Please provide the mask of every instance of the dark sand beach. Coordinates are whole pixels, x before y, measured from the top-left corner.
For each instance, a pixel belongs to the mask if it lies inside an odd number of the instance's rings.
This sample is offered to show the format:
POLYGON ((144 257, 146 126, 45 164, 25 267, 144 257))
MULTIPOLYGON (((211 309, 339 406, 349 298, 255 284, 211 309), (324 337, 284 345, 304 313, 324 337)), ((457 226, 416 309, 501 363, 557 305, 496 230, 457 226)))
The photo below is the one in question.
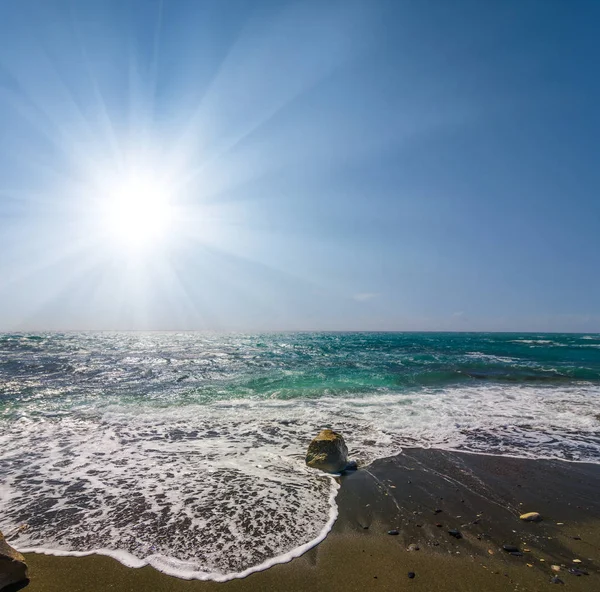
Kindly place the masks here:
POLYGON ((31 580, 27 592, 124 591, 174 591, 333 590, 346 591, 379 590, 475 591, 490 590, 546 590, 562 583, 570 590, 592 591, 600 588, 600 465, 499 457, 410 448, 396 457, 381 460, 341 478, 342 487, 338 495, 339 518, 326 540, 299 558, 248 577, 224 583, 186 581, 167 576, 151 568, 129 569, 109 557, 95 556, 77 558, 27 554, 31 580), (521 522, 519 514, 532 511, 542 514, 542 522, 521 522), (503 550, 503 545, 514 545, 520 550, 515 555, 503 550), (450 530, 459 530, 461 539, 451 535, 450 530))

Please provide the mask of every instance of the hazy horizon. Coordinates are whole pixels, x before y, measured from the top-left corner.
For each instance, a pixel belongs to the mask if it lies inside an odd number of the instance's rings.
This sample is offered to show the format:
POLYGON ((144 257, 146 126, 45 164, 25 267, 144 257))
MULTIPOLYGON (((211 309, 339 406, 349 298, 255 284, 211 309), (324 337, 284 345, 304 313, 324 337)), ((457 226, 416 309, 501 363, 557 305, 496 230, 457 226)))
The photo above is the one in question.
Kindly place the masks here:
POLYGON ((9 331, 0 331, 0 334, 9 335, 19 335, 34 336, 39 333, 48 334, 95 333, 192 333, 222 335, 253 335, 268 334, 273 335, 300 334, 304 333, 309 334, 359 334, 363 333, 418 334, 436 333, 461 334, 490 334, 543 335, 584 335, 588 334, 597 335, 596 331, 547 331, 525 330, 424 330, 414 329, 410 330, 392 329, 281 329, 250 329, 246 331, 231 329, 106 329, 33 329, 9 331))
POLYGON ((600 250, 597 139, 600 132, 597 27, 600 4, 592 1, 569 4, 560 1, 490 2, 302 1, 212 2, 26 0, 0 5, 0 258, 0 331, 369 331, 600 332, 600 250))

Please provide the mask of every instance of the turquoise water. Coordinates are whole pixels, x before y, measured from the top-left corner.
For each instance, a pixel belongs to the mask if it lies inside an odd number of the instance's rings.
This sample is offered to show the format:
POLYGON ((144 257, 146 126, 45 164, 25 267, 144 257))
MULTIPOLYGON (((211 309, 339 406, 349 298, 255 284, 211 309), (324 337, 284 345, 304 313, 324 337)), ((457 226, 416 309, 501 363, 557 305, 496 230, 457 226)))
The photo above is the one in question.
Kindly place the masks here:
POLYGON ((331 480, 304 467, 303 454, 310 437, 325 426, 343 431, 353 457, 364 463, 399 452, 406 446, 432 447, 528 457, 600 462, 600 335, 548 334, 357 333, 302 333, 247 335, 217 335, 194 333, 54 333, 0 335, 0 510, 6 531, 25 522, 31 525, 12 541, 20 548, 70 553, 102 550, 131 565, 150 564, 169 573, 186 577, 225 579, 285 558, 324 536, 335 515, 335 487, 331 480))
POLYGON ((585 383, 600 384, 600 335, 466 334, 442 333, 311 333, 219 336, 190 333, 82 333, 38 335, 0 335, 0 373, 3 383, 0 393, 4 414, 11 410, 18 413, 24 406, 33 414, 63 405, 65 410, 97 396, 97 405, 116 397, 122 402, 152 401, 167 405, 243 398, 262 399, 282 399, 358 396, 375 393, 416 392, 420 389, 499 384, 553 386, 585 383), (39 401, 39 389, 54 389, 52 400, 39 401), (27 406, 31 400, 38 400, 39 406, 27 406))

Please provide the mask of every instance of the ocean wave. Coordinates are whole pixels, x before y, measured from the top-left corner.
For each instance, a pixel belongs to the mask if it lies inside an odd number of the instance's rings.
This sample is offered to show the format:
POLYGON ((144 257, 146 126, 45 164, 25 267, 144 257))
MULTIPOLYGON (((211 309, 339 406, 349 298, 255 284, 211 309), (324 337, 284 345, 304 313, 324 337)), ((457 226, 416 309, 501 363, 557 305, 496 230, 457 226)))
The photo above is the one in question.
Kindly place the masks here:
POLYGON ((503 363, 508 364, 512 364, 517 363, 522 361, 517 358, 497 355, 496 355, 479 352, 467 352, 465 357, 476 359, 486 360, 486 361, 503 363))
POLYGON ((518 339, 516 340, 511 340, 510 343, 521 344, 525 344, 546 345, 555 345, 559 346, 564 345, 551 340, 543 339, 518 339))

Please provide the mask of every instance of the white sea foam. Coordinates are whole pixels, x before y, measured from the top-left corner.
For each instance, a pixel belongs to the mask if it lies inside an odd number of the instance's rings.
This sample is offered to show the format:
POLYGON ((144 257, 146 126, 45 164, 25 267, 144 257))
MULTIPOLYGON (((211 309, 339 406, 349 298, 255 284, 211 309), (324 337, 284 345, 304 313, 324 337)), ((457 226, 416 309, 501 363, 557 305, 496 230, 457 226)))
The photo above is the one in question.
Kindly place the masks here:
POLYGON ((20 553, 39 553, 56 556, 69 556, 82 557, 96 554, 112 557, 127 567, 134 568, 140 568, 149 565, 162 572, 182 579, 224 582, 236 578, 243 578, 253 573, 265 570, 275 565, 288 562, 300 556, 313 547, 323 541, 333 526, 338 515, 338 511, 335 501, 339 485, 331 475, 330 508, 327 522, 316 537, 312 540, 298 546, 287 552, 282 553, 264 561, 263 563, 249 567, 242 571, 223 574, 219 572, 205 572, 198 569, 198 563, 193 561, 182 561, 173 557, 159 554, 148 555, 145 559, 141 559, 126 551, 100 548, 87 551, 67 551, 50 548, 34 547, 20 547, 20 553))
POLYGON ((129 566, 148 564, 167 573, 187 578, 224 580, 291 559, 323 539, 337 516, 334 498, 338 486, 329 477, 305 467, 301 457, 283 452, 290 445, 281 437, 276 423, 257 414, 248 417, 243 406, 223 412, 222 408, 197 406, 186 408, 158 409, 111 409, 97 416, 93 411, 54 420, 33 420, 26 418, 7 424, 0 440, 3 447, 2 474, 8 476, 3 489, 1 511, 9 529, 24 521, 30 525, 14 539, 18 548, 59 553, 84 553, 92 551, 113 556, 129 566))

